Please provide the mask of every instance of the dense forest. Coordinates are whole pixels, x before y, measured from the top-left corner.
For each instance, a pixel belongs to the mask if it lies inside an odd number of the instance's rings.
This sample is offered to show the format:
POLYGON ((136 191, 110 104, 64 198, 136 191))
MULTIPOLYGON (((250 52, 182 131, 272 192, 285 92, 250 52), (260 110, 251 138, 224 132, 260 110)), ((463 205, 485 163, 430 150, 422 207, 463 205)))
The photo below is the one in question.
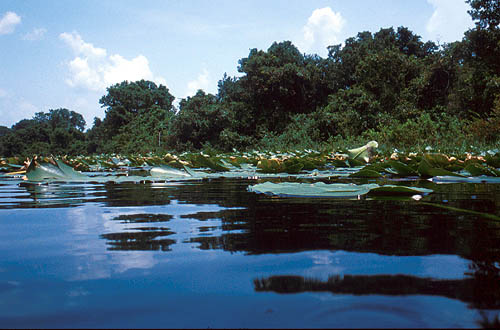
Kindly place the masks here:
POLYGON ((181 100, 177 109, 173 106, 174 97, 165 86, 148 81, 124 82, 108 87, 105 95, 99 101, 106 113, 103 119, 95 118, 92 127, 85 131, 86 124, 81 114, 67 109, 55 109, 38 113, 31 119, 23 119, 11 127, 0 126, 0 155, 123 153, 140 153, 190 150, 209 148, 224 151, 261 148, 268 149, 306 148, 371 140, 398 148, 450 145, 457 147, 475 145, 498 145, 500 140, 500 6, 497 0, 466 0, 471 8, 469 13, 476 23, 475 27, 465 32, 462 41, 439 45, 431 41, 425 42, 406 27, 384 28, 375 33, 361 32, 345 41, 344 45, 330 45, 326 59, 314 54, 303 54, 289 41, 275 42, 266 50, 251 49, 247 57, 239 60, 238 67, 241 77, 230 77, 225 74, 218 83, 218 94, 212 95, 200 90, 193 96, 181 100))

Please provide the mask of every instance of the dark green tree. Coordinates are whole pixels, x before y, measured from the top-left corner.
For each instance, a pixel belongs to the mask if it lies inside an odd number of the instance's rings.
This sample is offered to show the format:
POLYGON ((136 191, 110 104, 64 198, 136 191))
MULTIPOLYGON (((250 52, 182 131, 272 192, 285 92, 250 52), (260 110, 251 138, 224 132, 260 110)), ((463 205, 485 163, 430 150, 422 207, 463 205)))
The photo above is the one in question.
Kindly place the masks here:
POLYGON ((63 108, 61 109, 49 110, 49 112, 39 112, 34 115, 33 119, 24 119, 13 125, 8 133, 0 137, 1 151, 3 155, 8 156, 20 155, 25 156, 31 156, 34 154, 80 154, 85 152, 86 141, 84 132, 85 122, 82 115, 76 112, 63 108))
POLYGON ((476 24, 478 28, 482 29, 486 29, 493 30, 497 29, 500 22, 500 2, 497 0, 465 0, 470 5, 472 9, 468 11, 472 18, 477 21, 476 24))
POLYGON ((215 95, 207 94, 200 90, 193 96, 182 99, 179 105, 179 111, 171 123, 169 134, 169 144, 178 149, 191 148, 200 149, 203 145, 208 143, 212 146, 217 146, 219 143, 219 136, 223 129, 229 124, 223 107, 221 107, 215 95))
POLYGON ((168 122, 174 113, 172 102, 174 98, 166 87, 162 85, 157 86, 154 82, 143 80, 133 82, 125 81, 107 88, 107 94, 102 97, 99 102, 106 110, 104 119, 97 135, 104 138, 101 144, 96 146, 90 146, 90 150, 97 150, 101 152, 107 152, 158 151, 161 146, 161 136, 166 133, 168 122), (160 143, 157 139, 160 135, 160 143), (141 148, 137 149, 140 144, 141 148))

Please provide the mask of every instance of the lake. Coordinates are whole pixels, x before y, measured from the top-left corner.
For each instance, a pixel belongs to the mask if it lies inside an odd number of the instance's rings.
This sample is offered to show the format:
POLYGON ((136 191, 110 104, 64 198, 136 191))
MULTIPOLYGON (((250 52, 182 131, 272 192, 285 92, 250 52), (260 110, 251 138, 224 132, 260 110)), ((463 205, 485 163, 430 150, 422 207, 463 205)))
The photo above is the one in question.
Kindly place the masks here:
MULTIPOLYGON (((91 328, 95 327, 116 328, 302 328, 363 327, 376 328, 480 327, 497 318, 500 311, 500 222, 481 214, 500 215, 500 184, 438 183, 420 179, 389 182, 433 189, 434 193, 421 198, 300 198, 271 196, 247 191, 249 185, 276 179, 211 179, 170 182, 116 183, 72 183, 26 184, 19 178, 0 178, 0 328, 91 328)), ((364 183, 381 181, 353 180, 344 182, 364 183)))

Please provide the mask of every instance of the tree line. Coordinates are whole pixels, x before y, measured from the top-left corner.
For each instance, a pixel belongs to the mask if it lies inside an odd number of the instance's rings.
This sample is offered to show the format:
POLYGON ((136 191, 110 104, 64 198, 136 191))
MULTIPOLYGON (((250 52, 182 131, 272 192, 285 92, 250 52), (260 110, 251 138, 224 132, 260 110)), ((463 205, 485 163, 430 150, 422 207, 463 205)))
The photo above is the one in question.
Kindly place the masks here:
POLYGON ((309 147, 351 139, 373 139, 395 146, 411 146, 416 144, 463 143, 498 143, 500 130, 500 6, 496 0, 467 0, 471 8, 469 13, 477 26, 465 32, 462 40, 442 45, 429 41, 425 42, 406 27, 384 28, 375 33, 365 31, 347 39, 343 45, 330 45, 326 59, 314 54, 303 54, 289 41, 275 42, 266 50, 251 49, 248 56, 238 61, 239 77, 223 76, 219 83, 216 96, 200 90, 194 95, 181 100, 177 109, 173 106, 174 97, 165 86, 150 81, 122 82, 109 87, 99 102, 105 110, 104 119, 95 118, 91 128, 84 132, 86 123, 81 115, 67 109, 55 109, 38 113, 31 119, 22 120, 11 127, 0 127, 0 155, 123 153, 165 152, 209 148, 226 151, 258 147, 277 148, 309 147))

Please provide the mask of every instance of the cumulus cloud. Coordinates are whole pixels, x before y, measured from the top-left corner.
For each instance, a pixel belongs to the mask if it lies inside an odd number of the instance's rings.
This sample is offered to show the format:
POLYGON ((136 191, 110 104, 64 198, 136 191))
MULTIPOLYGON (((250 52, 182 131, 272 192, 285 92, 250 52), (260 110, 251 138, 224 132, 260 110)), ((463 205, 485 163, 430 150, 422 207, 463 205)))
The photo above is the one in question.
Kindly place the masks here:
POLYGON ((346 22, 346 21, 339 12, 335 12, 329 7, 324 7, 326 8, 315 9, 312 13, 303 29, 303 39, 297 43, 302 50, 303 51, 316 53, 323 56, 327 51, 326 47, 331 45, 341 43, 340 34, 346 22))
POLYGON ((32 41, 39 40, 43 39, 44 36, 47 31, 45 28, 36 28, 32 31, 30 32, 25 34, 22 38, 23 40, 27 40, 32 41))
POLYGON ((8 12, 1 18, 0 19, 0 34, 9 34, 13 32, 14 32, 15 26, 19 24, 21 21, 21 17, 15 13, 13 12, 8 12))
POLYGON ((441 42, 451 42, 461 40, 465 31, 474 26, 473 22, 470 16, 466 11, 470 9, 468 4, 464 1, 450 0, 426 0, 434 7, 434 11, 431 17, 426 24, 426 29, 429 34, 429 39, 441 42))
POLYGON ((205 91, 206 92, 211 92, 211 88, 210 75, 207 69, 203 69, 202 73, 200 73, 196 79, 189 82, 188 81, 187 92, 187 96, 191 96, 195 95, 198 90, 201 89, 205 91))
POLYGON ((105 49, 101 48, 94 47, 92 43, 86 43, 77 32, 73 31, 72 33, 65 32, 60 34, 60 39, 64 41, 68 46, 70 46, 76 55, 82 55, 88 57, 105 57, 107 53, 105 49))
POLYGON ((159 84, 165 85, 165 78, 154 76, 149 66, 148 60, 145 56, 140 55, 130 60, 126 59, 119 54, 109 55, 106 49, 97 47, 90 43, 84 41, 77 32, 67 33, 66 31, 59 36, 73 51, 75 55, 74 59, 68 62, 68 67, 70 72, 70 76, 66 81, 71 87, 80 87, 94 91, 101 91, 110 86, 125 80, 134 81, 144 79, 154 81, 159 84))

